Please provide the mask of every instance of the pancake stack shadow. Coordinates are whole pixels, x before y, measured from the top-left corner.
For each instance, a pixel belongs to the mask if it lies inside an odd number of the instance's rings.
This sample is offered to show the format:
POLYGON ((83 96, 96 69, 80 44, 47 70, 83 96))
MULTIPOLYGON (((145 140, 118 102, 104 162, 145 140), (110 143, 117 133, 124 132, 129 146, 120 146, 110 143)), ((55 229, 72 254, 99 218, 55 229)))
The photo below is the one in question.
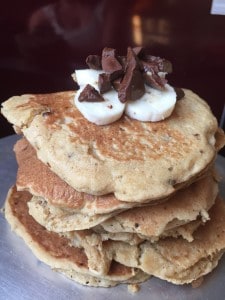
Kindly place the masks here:
POLYGON ((66 92, 42 96, 28 95, 8 100, 3 107, 2 112, 14 126, 16 132, 23 135, 14 147, 18 166, 17 181, 8 194, 5 206, 5 215, 13 230, 20 235, 38 258, 55 270, 84 285, 107 287, 114 286, 120 283, 136 284, 145 281, 152 275, 175 284, 183 284, 194 283, 216 267, 225 250, 225 204, 219 195, 218 184, 218 176, 214 167, 216 155, 224 144, 224 136, 206 104, 191 92, 186 90, 184 100, 180 101, 171 117, 162 122, 146 124, 124 117, 114 125, 103 127, 91 124, 82 117, 71 103, 74 96, 73 92, 66 92), (122 153, 124 144, 127 151, 122 153), (199 120, 199 111, 203 120, 199 120), (193 107, 200 109, 195 111, 193 107), (204 119, 208 121, 203 124, 204 119))

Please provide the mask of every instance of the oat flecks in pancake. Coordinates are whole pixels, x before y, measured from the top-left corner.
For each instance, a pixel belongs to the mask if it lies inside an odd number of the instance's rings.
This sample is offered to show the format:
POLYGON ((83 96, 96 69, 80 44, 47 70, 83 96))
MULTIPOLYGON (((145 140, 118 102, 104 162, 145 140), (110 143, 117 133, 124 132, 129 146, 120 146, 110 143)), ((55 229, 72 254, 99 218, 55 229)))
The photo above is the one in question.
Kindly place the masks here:
POLYGON ((177 103, 173 114, 167 119, 161 122, 154 123, 148 122, 144 123, 132 120, 125 116, 109 126, 98 126, 86 121, 73 104, 74 92, 66 92, 44 95, 31 95, 19 97, 13 97, 3 104, 2 112, 10 122, 21 128, 22 132, 36 150, 39 158, 45 163, 51 165, 52 170, 76 190, 92 194, 107 194, 113 192, 118 200, 140 202, 161 198, 173 193, 176 188, 192 179, 212 163, 216 153, 215 137, 218 127, 216 119, 212 114, 207 104, 195 94, 185 89, 185 97, 177 103))

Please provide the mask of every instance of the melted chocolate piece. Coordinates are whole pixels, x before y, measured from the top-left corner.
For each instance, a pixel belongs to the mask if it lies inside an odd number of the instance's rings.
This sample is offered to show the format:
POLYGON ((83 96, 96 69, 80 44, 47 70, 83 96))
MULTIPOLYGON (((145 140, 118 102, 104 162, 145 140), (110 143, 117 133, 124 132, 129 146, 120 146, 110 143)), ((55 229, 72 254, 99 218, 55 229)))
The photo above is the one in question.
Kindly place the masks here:
POLYGON ((89 68, 92 69, 97 70, 101 70, 102 68, 101 61, 101 57, 97 55, 89 55, 86 60, 86 62, 89 68))
POLYGON ((140 63, 136 55, 132 49, 132 48, 128 47, 127 56, 127 62, 126 71, 124 76, 119 87, 118 94, 118 96, 121 102, 124 103, 129 100, 135 100, 141 97, 145 93, 145 89, 144 82, 142 74, 140 70, 140 63))
POLYGON ((110 74, 104 73, 100 74, 99 73, 98 82, 98 87, 101 94, 108 92, 111 88, 112 87, 111 82, 110 74))
POLYGON ((94 87, 89 84, 88 83, 80 94, 78 100, 78 101, 82 102, 86 101, 87 102, 103 102, 104 100, 104 99, 94 87))

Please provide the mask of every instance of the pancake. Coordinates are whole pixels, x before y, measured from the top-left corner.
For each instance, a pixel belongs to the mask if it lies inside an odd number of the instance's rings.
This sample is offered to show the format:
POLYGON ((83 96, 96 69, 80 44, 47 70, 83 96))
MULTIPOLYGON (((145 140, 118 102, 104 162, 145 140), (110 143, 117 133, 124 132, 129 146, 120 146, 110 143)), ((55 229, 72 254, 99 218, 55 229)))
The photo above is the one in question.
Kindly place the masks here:
POLYGON ((176 284, 181 284, 190 283, 212 271, 217 265, 225 250, 225 204, 223 200, 218 197, 215 204, 210 211, 210 220, 204 225, 199 227, 194 234, 194 240, 190 243, 181 238, 177 239, 171 238, 161 239, 156 243, 144 242, 139 247, 135 246, 131 246, 121 242, 114 242, 114 244, 109 244, 109 251, 113 251, 113 257, 116 261, 121 262, 128 266, 136 267, 140 268, 147 273, 176 284))
POLYGON ((205 223, 199 218, 197 220, 191 221, 189 223, 171 228, 172 229, 165 230, 158 236, 145 236, 140 234, 128 232, 110 232, 104 231, 100 223, 100 225, 93 228, 93 231, 100 234, 101 236, 103 241, 105 240, 109 240, 122 241, 130 244, 131 245, 137 245, 146 240, 148 240, 152 242, 156 242, 157 241, 161 238, 169 237, 173 237, 176 238, 181 237, 186 240, 190 242, 193 241, 193 235, 194 231, 201 225, 205 223))
POLYGON ((46 229, 38 224, 28 213, 27 204, 31 196, 28 192, 18 192, 15 187, 9 191, 5 205, 5 216, 12 228, 19 236, 23 238, 25 242, 36 256, 40 260, 49 265, 53 269, 82 284, 86 285, 107 287, 114 286, 119 283, 135 283, 147 280, 150 276, 139 270, 125 266, 112 260, 108 274, 100 276, 89 269, 88 264, 88 260, 83 249, 74 246, 70 246, 69 240, 54 233, 46 231, 46 229))
POLYGON ((143 238, 150 238, 155 239, 179 227, 192 221, 199 219, 204 222, 209 219, 208 211, 214 203, 218 192, 218 185, 211 172, 209 172, 207 176, 193 183, 187 188, 180 190, 167 201, 156 205, 151 206, 139 207, 125 211, 105 221, 99 225, 107 232, 115 233, 116 232, 125 232, 136 233, 143 238))
POLYGON ((166 238, 154 243, 146 241, 137 246, 132 246, 126 243, 121 242, 109 241, 104 243, 104 248, 107 254, 112 260, 108 274, 103 276, 97 275, 90 271, 88 267, 88 260, 83 249, 71 245, 68 239, 59 235, 59 234, 47 231, 40 225, 28 214, 27 203, 31 194, 24 192, 17 192, 15 188, 9 192, 5 209, 6 218, 18 235, 22 237, 38 258, 57 270, 69 276, 71 276, 77 281, 83 284, 89 284, 101 286, 111 286, 121 282, 129 282, 136 281, 138 276, 140 281, 147 279, 146 273, 177 284, 190 283, 207 274, 215 268, 225 249, 225 203, 218 197, 216 203, 210 210, 210 219, 204 226, 200 226, 195 233, 193 242, 190 243, 181 238, 166 238), (140 269, 144 272, 139 274, 136 269, 140 269))
POLYGON ((218 185, 210 172, 208 175, 194 183, 185 189, 179 191, 164 203, 155 205, 146 205, 145 207, 133 208, 112 217, 112 214, 103 214, 90 216, 72 212, 64 209, 58 208, 48 203, 45 199, 35 196, 28 202, 29 212, 35 219, 39 223, 51 231, 62 232, 85 229, 88 229, 100 224, 106 232, 130 232, 137 233, 141 238, 145 237, 156 238, 163 234, 164 231, 168 231, 195 220, 198 218, 204 221, 208 219, 207 212, 213 204, 218 192, 218 185), (106 222, 111 216, 112 218, 106 222))
POLYGON ((30 95, 16 96, 3 103, 2 110, 3 115, 15 126, 19 128, 27 139, 36 150, 38 158, 47 165, 59 176, 77 191, 95 195, 101 195, 113 193, 118 200, 132 202, 148 202, 168 196, 195 178, 211 165, 219 148, 224 144, 224 138, 220 140, 221 144, 216 141, 218 130, 218 124, 207 104, 195 94, 189 90, 184 90, 185 94, 184 98, 176 103, 175 109, 170 117, 165 120, 155 123, 132 120, 124 115, 116 122, 107 126, 98 126, 89 122, 82 116, 73 103, 74 97, 74 92, 65 92, 41 95, 30 95))
POLYGON ((90 216, 78 213, 71 212, 68 210, 58 208, 48 203, 45 199, 41 197, 33 196, 31 200, 28 203, 29 208, 29 212, 33 217, 36 221, 51 231, 60 232, 70 231, 75 230, 79 230, 91 228, 101 223, 111 217, 113 213, 106 214, 102 214, 90 216))
POLYGON ((18 165, 17 179, 16 184, 18 190, 27 190, 33 195, 38 196, 43 198, 52 205, 61 208, 66 208, 70 210, 70 212, 76 212, 90 216, 108 213, 115 211, 134 207, 137 203, 120 201, 112 194, 101 196, 96 196, 84 193, 77 192, 75 189, 70 186, 58 176, 52 172, 50 168, 39 160, 36 155, 35 151, 32 146, 28 143, 26 139, 23 138, 15 144, 14 149, 18 165))

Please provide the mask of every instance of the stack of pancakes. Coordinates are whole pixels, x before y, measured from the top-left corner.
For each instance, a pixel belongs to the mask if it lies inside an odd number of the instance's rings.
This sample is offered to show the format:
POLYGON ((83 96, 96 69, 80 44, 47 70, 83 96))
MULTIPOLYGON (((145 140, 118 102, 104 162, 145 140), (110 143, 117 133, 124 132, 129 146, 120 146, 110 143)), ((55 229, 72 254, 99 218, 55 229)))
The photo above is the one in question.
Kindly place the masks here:
POLYGON ((25 95, 11 98, 3 104, 2 113, 13 125, 17 133, 23 135, 14 148, 18 164, 17 182, 10 190, 5 203, 5 215, 13 230, 20 235, 38 258, 53 268, 78 282, 86 285, 107 287, 122 283, 136 283, 144 281, 152 275, 176 284, 190 283, 210 272, 217 264, 225 250, 225 204, 218 194, 218 182, 214 167, 214 162, 218 151, 224 144, 224 135, 206 103, 195 94, 188 90, 184 90, 185 95, 183 99, 178 101, 172 115, 165 120, 156 123, 136 121, 125 116, 111 125, 98 126, 87 121, 74 106, 74 92, 68 92, 40 95, 25 95))

